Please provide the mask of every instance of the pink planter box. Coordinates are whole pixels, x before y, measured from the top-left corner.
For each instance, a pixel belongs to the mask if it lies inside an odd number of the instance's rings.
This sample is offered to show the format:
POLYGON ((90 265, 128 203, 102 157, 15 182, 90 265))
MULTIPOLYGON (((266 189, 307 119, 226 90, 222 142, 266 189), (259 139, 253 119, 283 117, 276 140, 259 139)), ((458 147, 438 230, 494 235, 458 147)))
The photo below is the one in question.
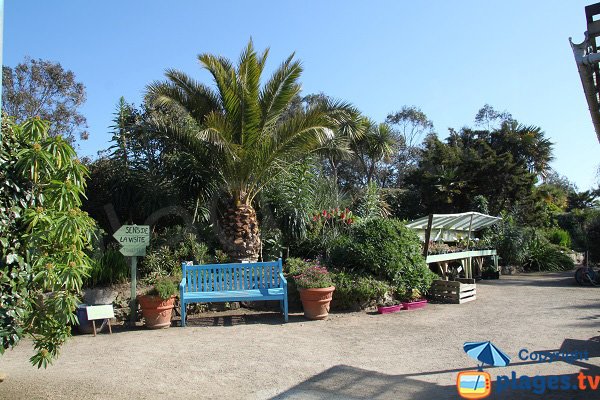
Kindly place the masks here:
POLYGON ((403 309, 408 310, 418 309, 421 308, 425 307, 428 301, 425 299, 421 300, 420 300, 412 302, 403 302, 402 305, 403 309))
POLYGON ((402 308, 402 304, 397 304, 399 305, 387 306, 378 306, 378 313, 383 314, 385 314, 397 312, 401 310, 402 308))

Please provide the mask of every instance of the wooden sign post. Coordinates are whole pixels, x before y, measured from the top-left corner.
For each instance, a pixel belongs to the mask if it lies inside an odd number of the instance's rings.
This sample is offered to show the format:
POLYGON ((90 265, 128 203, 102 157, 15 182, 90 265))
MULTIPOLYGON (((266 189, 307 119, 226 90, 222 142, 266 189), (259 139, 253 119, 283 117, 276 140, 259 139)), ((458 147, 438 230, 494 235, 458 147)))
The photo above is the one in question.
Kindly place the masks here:
POLYGON ((137 256, 146 256, 146 248, 150 242, 150 227, 147 225, 122 225, 112 236, 122 245, 120 252, 125 256, 130 257, 131 263, 131 282, 130 323, 134 326, 136 318, 136 304, 137 256))

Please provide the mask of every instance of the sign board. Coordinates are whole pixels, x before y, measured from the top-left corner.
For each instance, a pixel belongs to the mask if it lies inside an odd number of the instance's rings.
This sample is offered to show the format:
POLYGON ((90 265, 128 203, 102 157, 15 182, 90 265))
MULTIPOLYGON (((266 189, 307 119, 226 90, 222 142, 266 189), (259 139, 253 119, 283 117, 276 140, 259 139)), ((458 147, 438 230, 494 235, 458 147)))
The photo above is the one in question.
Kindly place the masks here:
POLYGON ((134 246, 136 247, 131 246, 121 247, 120 252, 125 256, 145 256, 146 254, 146 246, 134 246))
POLYGON ((122 225, 112 236, 122 245, 120 252, 125 256, 146 256, 146 248, 150 242, 150 227, 147 225, 122 225))
POLYGON ((150 225, 122 225, 112 236, 118 241, 121 246, 120 252, 125 256, 131 257, 131 301, 130 306, 131 312, 130 316, 132 324, 135 324, 136 308, 137 310, 136 303, 137 257, 146 255, 146 248, 150 243, 150 225))
POLYGON ((122 246, 142 246, 140 245, 148 246, 150 242, 150 227, 147 225, 123 225, 112 235, 122 246))
POLYGON ((99 305, 97 306, 87 306, 86 309, 87 315, 87 319, 91 321, 93 320, 104 319, 114 318, 114 310, 112 305, 99 305))

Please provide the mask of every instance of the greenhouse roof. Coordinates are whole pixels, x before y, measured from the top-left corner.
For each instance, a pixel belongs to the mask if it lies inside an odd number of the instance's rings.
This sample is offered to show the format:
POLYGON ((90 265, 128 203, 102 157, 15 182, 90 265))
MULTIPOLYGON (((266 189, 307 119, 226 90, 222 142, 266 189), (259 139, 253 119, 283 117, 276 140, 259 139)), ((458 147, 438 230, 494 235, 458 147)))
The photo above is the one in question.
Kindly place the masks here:
MULTIPOLYGON (((501 221, 501 218, 475 212, 465 212, 467 213, 449 214, 433 214, 431 229, 436 230, 441 229, 445 230, 464 231, 477 231, 501 221)), ((426 216, 412 221, 407 224, 409 228, 426 230, 428 227, 429 216, 426 216)))

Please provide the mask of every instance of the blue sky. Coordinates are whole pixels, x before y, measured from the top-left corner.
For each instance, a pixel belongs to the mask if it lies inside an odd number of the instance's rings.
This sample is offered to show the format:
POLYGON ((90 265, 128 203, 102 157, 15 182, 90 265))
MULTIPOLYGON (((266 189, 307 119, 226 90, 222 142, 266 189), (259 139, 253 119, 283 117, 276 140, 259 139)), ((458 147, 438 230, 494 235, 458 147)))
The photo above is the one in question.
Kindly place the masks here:
POLYGON ((197 54, 206 52, 219 54, 236 59, 251 36, 259 50, 270 46, 270 67, 274 67, 294 50, 306 69, 301 79, 304 94, 320 92, 351 102, 374 120, 383 121, 388 113, 407 105, 417 105, 428 115, 440 136, 446 137, 448 127, 458 128, 472 124, 477 110, 487 103, 499 110, 506 110, 523 123, 541 126, 551 140, 556 143, 554 168, 573 181, 583 190, 595 185, 600 146, 597 142, 568 40, 569 36, 580 43, 585 29, 584 6, 594 2, 554 0, 534 1, 360 1, 191 1, 123 0, 87 1, 5 0, 4 65, 14 66, 26 56, 57 61, 74 72, 87 89, 87 101, 81 112, 88 118, 90 140, 80 143, 79 154, 92 156, 109 145, 111 120, 119 97, 140 104, 146 84, 162 78, 165 68, 177 68, 207 83, 209 78, 196 61, 197 54))

